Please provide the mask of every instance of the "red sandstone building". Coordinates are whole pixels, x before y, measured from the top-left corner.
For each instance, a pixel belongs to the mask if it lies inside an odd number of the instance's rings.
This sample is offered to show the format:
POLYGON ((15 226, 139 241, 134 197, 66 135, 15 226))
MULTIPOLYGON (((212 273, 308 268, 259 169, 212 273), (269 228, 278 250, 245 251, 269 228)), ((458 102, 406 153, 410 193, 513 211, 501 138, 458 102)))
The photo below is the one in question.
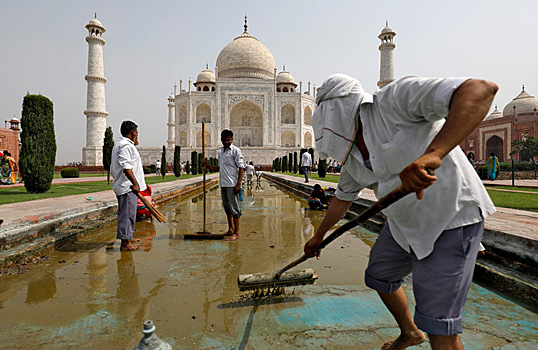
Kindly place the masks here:
POLYGON ((8 150, 11 154, 11 155, 15 160, 18 165, 20 150, 19 134, 20 128, 20 123, 18 119, 14 117, 9 121, 5 120, 5 128, 0 128, 0 151, 8 150), (9 129, 7 126, 8 122, 10 125, 9 129))
MULTIPOLYGON (((460 145, 466 154, 472 153, 476 161, 486 161, 491 152, 495 153, 501 162, 506 162, 511 160, 512 144, 513 140, 523 140, 528 133, 528 137, 538 137, 538 99, 532 96, 525 91, 523 86, 522 92, 504 107, 502 114, 495 108, 494 112, 484 119, 480 126, 471 133, 460 145)), ((519 154, 515 154, 513 157, 516 162, 525 160, 520 158, 519 154)))

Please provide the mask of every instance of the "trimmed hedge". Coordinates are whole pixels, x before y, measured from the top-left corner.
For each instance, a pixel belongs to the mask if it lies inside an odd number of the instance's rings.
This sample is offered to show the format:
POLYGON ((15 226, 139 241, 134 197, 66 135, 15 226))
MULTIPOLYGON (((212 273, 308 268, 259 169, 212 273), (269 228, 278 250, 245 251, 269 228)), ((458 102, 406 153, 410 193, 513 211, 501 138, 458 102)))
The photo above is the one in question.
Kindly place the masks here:
POLYGON ((78 178, 79 176, 79 169, 75 167, 68 167, 61 169, 60 173, 62 178, 78 178))
POLYGON ((20 173, 24 181, 24 185, 28 193, 44 193, 50 189, 54 175, 56 152, 57 148, 55 136, 53 114, 53 104, 51 100, 44 96, 27 94, 23 100, 21 123, 21 148, 19 162, 20 173))
POLYGON ((144 174, 151 174, 155 172, 156 171, 152 171, 151 167, 143 167, 143 170, 144 174))

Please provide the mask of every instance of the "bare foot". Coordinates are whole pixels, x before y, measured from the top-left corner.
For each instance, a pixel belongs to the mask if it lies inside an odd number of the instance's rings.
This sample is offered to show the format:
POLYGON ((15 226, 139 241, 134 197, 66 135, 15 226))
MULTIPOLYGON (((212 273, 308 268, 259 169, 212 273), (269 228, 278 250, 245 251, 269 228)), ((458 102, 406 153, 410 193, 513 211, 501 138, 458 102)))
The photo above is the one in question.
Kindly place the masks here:
POLYGON ((380 350, 396 350, 405 349, 411 346, 418 345, 425 341, 425 337, 424 333, 419 330, 415 331, 417 332, 411 333, 402 333, 396 340, 385 343, 380 350))
POLYGON ((140 249, 140 247, 131 245, 129 242, 128 244, 124 245, 123 244, 120 246, 120 250, 123 251, 134 251, 140 249))
POLYGON ((224 239, 227 241, 234 241, 238 239, 239 239, 239 235, 235 233, 232 234, 232 235, 224 239))
POLYGON ((234 233, 233 232, 232 230, 228 230, 228 231, 224 233, 224 235, 229 236, 230 236, 234 233))

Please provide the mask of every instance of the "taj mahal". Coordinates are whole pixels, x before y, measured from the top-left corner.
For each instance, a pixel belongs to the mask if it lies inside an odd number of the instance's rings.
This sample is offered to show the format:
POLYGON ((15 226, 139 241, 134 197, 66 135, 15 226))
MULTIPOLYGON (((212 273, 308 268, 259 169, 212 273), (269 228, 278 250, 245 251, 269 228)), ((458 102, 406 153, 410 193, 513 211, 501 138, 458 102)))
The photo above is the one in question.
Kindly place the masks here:
MULTIPOLYGON (((303 88, 303 82, 296 83, 291 73, 284 69, 278 73, 273 55, 270 50, 248 31, 247 19, 245 15, 244 31, 221 50, 217 58, 214 71, 208 67, 200 72, 194 82, 189 79, 187 86, 183 87, 183 80, 174 86, 172 94, 168 97, 167 136, 167 160, 172 163, 174 146, 181 146, 181 161, 190 160, 191 150, 202 151, 202 122, 205 122, 205 135, 206 157, 217 157, 220 146, 220 133, 224 128, 234 131, 234 144, 240 147, 246 160, 265 165, 271 164, 273 159, 304 148, 316 148, 311 118, 316 106, 315 99, 316 89, 309 81, 303 88)), ((82 149, 84 165, 99 166, 102 162, 102 148, 107 116, 105 98, 105 78, 103 65, 104 27, 96 16, 85 26, 88 30, 88 73, 85 77, 87 82, 86 135, 86 147, 82 149)), ((381 57, 380 79, 378 84, 380 88, 394 80, 393 55, 394 47, 393 38, 396 34, 387 24, 379 36, 381 57)), ((152 164, 161 157, 162 147, 142 147, 137 147, 144 165, 152 164)))
MULTIPOLYGON (((200 150, 202 145, 202 122, 205 122, 205 133, 206 155, 210 157, 216 157, 220 146, 220 131, 227 128, 234 132, 234 144, 242 149, 245 159, 254 161, 258 164, 270 164, 274 158, 302 148, 315 147, 311 118, 316 105, 314 93, 309 84, 307 89, 303 91, 301 82, 299 88, 292 75, 284 69, 277 74, 275 60, 270 50, 247 31, 247 22, 245 17, 244 32, 221 50, 217 58, 214 72, 207 67, 197 77, 194 83, 189 80, 187 89, 183 89, 181 80, 178 92, 174 86, 174 93, 168 97, 168 137, 167 144, 170 149, 179 144, 182 150, 200 150)), ((182 152, 185 159, 190 156, 190 152, 182 152)))

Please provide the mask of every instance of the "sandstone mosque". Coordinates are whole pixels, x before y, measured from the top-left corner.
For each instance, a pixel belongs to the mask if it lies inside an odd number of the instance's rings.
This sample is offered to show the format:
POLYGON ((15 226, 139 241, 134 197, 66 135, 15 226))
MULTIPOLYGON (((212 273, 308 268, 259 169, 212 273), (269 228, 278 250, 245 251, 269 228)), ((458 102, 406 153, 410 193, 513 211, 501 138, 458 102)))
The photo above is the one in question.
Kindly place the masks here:
MULTIPOLYGON (((220 51, 213 71, 208 67, 199 73, 194 83, 190 79, 184 89, 182 80, 168 98, 167 139, 167 160, 172 163, 174 146, 181 146, 181 160, 190 160, 191 150, 202 151, 202 122, 205 122, 206 157, 217 157, 220 146, 220 132, 224 129, 231 129, 234 133, 234 144, 242 149, 245 160, 264 165, 270 165, 273 159, 304 148, 316 148, 311 118, 316 106, 315 100, 316 88, 309 82, 304 89, 301 80, 298 85, 289 71, 284 69, 278 73, 273 55, 269 49, 247 31, 247 19, 245 15, 244 31, 220 51)), ((523 91, 505 107, 502 114, 497 109, 460 145, 467 153, 472 152, 477 160, 484 160, 489 153, 495 152, 503 162, 510 158, 511 142, 515 139, 520 139, 527 134, 532 137, 538 137, 537 99, 523 91)), ((105 28, 95 16, 85 27, 88 31, 88 73, 85 77, 87 82, 86 133, 86 146, 82 149, 84 165, 102 166, 102 148, 106 124, 105 83, 103 53, 105 28)), ((394 38, 396 34, 387 23, 378 36, 380 43, 380 78, 377 84, 380 89, 394 80, 394 38)), ((138 147, 143 163, 148 166, 161 158, 162 147, 138 147)))

